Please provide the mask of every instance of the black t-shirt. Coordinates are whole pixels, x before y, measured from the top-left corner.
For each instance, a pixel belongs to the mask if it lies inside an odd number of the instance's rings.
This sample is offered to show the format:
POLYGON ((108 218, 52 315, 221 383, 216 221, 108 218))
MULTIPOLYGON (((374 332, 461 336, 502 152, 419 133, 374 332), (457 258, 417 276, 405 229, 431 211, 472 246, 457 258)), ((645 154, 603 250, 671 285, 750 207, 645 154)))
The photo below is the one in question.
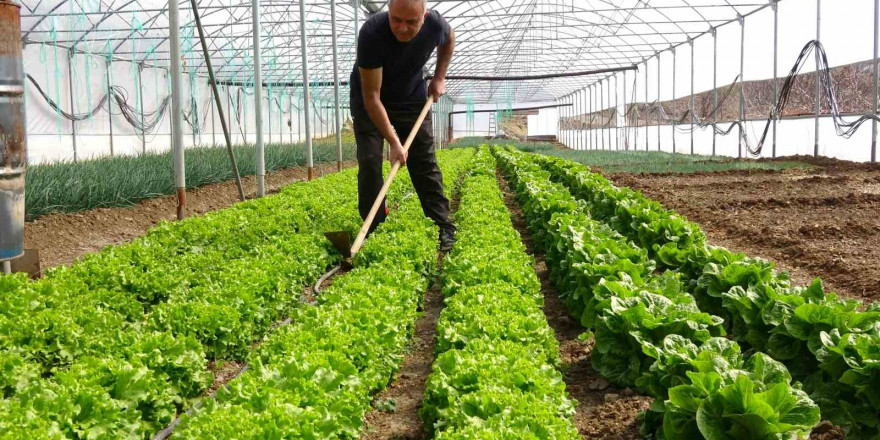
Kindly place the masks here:
POLYGON ((438 12, 429 9, 424 24, 417 35, 407 43, 399 42, 391 31, 389 13, 385 12, 376 14, 365 21, 359 33, 356 60, 350 79, 350 102, 352 111, 366 114, 362 94, 359 67, 368 69, 383 68, 380 98, 386 108, 405 108, 414 104, 420 109, 428 95, 422 70, 436 47, 444 44, 449 40, 450 26, 438 12))

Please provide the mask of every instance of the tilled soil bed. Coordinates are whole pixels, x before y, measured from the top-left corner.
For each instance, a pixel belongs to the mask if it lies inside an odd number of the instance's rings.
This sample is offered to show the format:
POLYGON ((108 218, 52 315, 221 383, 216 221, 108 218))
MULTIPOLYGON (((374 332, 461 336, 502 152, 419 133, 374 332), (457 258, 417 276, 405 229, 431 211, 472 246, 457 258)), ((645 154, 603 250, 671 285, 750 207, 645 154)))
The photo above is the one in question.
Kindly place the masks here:
MULTIPOLYGON (((25 224, 25 248, 39 250, 42 270, 59 265, 69 265, 83 255, 97 251, 108 245, 126 242, 144 234, 147 230, 162 220, 174 220, 176 216, 177 196, 164 196, 145 200, 131 207, 98 208, 82 212, 51 214, 25 224)), ((187 215, 199 215, 210 211, 228 207, 239 201, 236 185, 233 180, 192 189, 187 191, 187 215)), ((284 186, 307 179, 307 168, 295 167, 266 174, 267 193, 275 192, 284 186)), ((247 197, 254 197, 256 182, 254 175, 241 178, 247 197)), ((316 165, 316 177, 336 171, 336 163, 316 165)), ((347 168, 357 164, 353 161, 342 163, 347 168)))
POLYGON ((815 168, 778 171, 738 171, 685 174, 615 174, 610 177, 615 184, 639 190, 649 197, 699 223, 707 235, 710 243, 776 262, 779 268, 790 270, 796 284, 807 284, 815 277, 822 277, 827 289, 852 298, 880 300, 880 211, 880 167, 826 159, 815 161, 807 159, 815 168))

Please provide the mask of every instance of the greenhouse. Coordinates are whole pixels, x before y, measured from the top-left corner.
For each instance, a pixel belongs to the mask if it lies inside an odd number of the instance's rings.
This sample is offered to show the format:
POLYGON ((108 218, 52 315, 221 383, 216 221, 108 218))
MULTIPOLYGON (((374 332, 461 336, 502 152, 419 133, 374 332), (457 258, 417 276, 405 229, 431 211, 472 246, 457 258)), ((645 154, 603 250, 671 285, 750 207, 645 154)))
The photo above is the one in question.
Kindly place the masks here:
POLYGON ((460 440, 678 439, 880 439, 880 168, 877 162, 880 85, 880 0, 249 0, 0 0, 0 439, 102 440, 107 439, 416 439, 460 440))

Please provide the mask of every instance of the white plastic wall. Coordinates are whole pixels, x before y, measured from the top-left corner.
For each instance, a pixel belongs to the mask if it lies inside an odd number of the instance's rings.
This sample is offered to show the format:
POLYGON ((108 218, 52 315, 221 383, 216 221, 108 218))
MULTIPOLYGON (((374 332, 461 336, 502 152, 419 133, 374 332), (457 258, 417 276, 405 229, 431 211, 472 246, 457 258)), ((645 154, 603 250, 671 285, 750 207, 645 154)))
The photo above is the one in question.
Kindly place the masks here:
MULTIPOLYGON (((110 124, 112 119, 113 129, 113 154, 118 155, 134 155, 146 152, 162 152, 170 149, 170 122, 167 113, 157 128, 147 134, 145 144, 120 112, 117 103, 112 101, 112 118, 103 107, 93 118, 76 122, 76 156, 79 160, 108 155, 111 151, 110 124)), ((41 96, 34 85, 25 79, 29 165, 74 159, 73 122, 59 116, 41 96)), ((35 79, 52 100, 59 102, 63 110, 70 113, 71 109, 68 51, 58 48, 56 73, 56 52, 52 46, 28 45, 23 52, 25 71, 35 79)), ((165 69, 144 68, 141 75, 144 96, 139 96, 136 65, 129 62, 117 61, 112 63, 111 76, 113 85, 124 89, 129 104, 137 108, 136 102, 142 98, 144 112, 148 114, 156 110, 159 104, 169 93, 170 83, 165 69)), ((195 89, 190 84, 190 77, 185 70, 183 80, 184 109, 190 109, 189 97, 194 95, 198 104, 202 130, 194 135, 189 125, 184 125, 184 142, 186 147, 215 145, 224 146, 222 128, 214 106, 207 78, 195 77, 195 89)), ((93 108, 106 93, 107 67, 104 56, 78 54, 73 59, 73 113, 87 113, 90 103, 93 108)), ((300 141, 305 137, 302 115, 294 108, 292 115, 281 114, 275 104, 269 110, 268 91, 264 88, 263 96, 264 142, 271 143, 300 141), (293 126, 286 125, 289 117, 293 126)), ((242 109, 244 137, 229 108, 226 87, 221 87, 220 91, 225 114, 232 117, 231 136, 234 145, 254 142, 256 135, 252 95, 242 96, 247 103, 242 109)), ((313 105, 312 132, 318 137, 328 136, 332 131, 332 111, 325 109, 316 112, 313 105)), ((273 96, 280 102, 284 112, 288 112, 287 97, 281 97, 281 90, 273 89, 273 96)), ((344 94, 340 97, 345 107, 348 98, 344 94)), ((301 105, 295 96, 293 108, 301 105)), ((232 87, 233 94, 239 88, 232 87)), ((330 105, 322 102, 321 107, 330 105)))

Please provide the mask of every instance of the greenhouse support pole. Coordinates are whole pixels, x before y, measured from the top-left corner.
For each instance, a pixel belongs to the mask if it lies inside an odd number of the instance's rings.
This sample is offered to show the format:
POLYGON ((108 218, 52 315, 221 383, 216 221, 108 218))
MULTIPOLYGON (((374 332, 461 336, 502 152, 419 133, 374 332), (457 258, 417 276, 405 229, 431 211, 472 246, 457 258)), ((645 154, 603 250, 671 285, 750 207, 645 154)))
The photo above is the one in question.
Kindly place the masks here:
POLYGON ((592 96, 593 98, 592 89, 592 85, 587 88, 588 93, 586 98, 589 105, 588 133, 587 134, 588 145, 588 149, 591 150, 596 148, 595 140, 593 138, 593 105, 592 96))
MULTIPOLYGON (((221 100, 212 65, 211 60, 200 19, 200 15, 198 9, 197 0, 191 0, 191 5, 194 19, 198 32, 206 67, 209 77, 209 83, 213 97, 212 106, 215 103, 220 120, 235 181, 241 202, 245 200, 245 195, 231 141, 229 128, 225 122, 221 100)), ((216 146, 214 135, 214 114, 212 110, 211 114, 212 120, 212 140, 216 146)))
MULTIPOLYGON (((143 100, 144 101, 142 74, 143 72, 143 64, 138 64, 138 72, 137 79, 140 96, 139 105, 141 128, 142 154, 146 154, 145 116, 144 118, 143 100)), ((171 137, 172 149, 174 144, 174 125, 180 121, 178 118, 172 117, 169 122, 171 125, 171 137)))
POLYGON ((774 102, 774 109, 772 113, 773 136, 772 139, 772 157, 776 158, 777 140, 777 123, 780 115, 777 112, 779 99, 778 78, 778 0, 773 0, 772 4, 774 15, 774 38, 773 61, 774 102))
POLYGON ((268 143, 271 144, 272 142, 272 103, 271 96, 267 98, 267 110, 268 122, 267 120, 268 126, 268 143))
POLYGON ((626 96, 626 72, 623 72, 623 149, 629 151, 629 122, 625 119, 627 119, 626 96))
POLYGON ((716 156, 717 134, 716 126, 717 124, 718 96, 717 85, 717 30, 713 27, 711 31, 713 39, 713 113, 713 124, 712 128, 713 132, 712 149, 712 156, 716 156))
POLYGON ((211 125, 212 143, 212 147, 216 147, 217 143, 216 142, 216 136, 215 113, 215 106, 214 101, 210 102, 211 125))
POLYGON ((631 104, 633 106, 634 114, 634 123, 633 130, 634 134, 633 145, 633 149, 634 151, 638 149, 638 136, 639 114, 638 106, 637 101, 638 92, 637 85, 638 75, 638 71, 634 71, 634 85, 633 96, 634 98, 631 104))
POLYGON ((619 111, 619 99, 618 78, 618 74, 614 73, 613 77, 614 81, 614 110, 615 132, 615 150, 620 150, 620 134, 619 111))
POLYGON ((334 89, 335 131, 336 135, 337 157, 337 171, 342 171, 342 149, 341 126, 340 92, 339 85, 337 36, 336 13, 336 0, 330 0, 331 6, 331 20, 332 46, 334 89))
POLYGON ((658 62, 657 75, 657 103, 655 107, 657 115, 657 130, 658 150, 656 151, 661 151, 661 126, 663 123, 662 119, 661 104, 661 90, 662 86, 661 81, 661 62, 660 53, 658 52, 656 56, 658 62))
MULTIPOLYGON (((820 93, 820 54, 819 49, 815 50, 816 71, 814 91, 814 110, 815 114, 814 127, 815 134, 814 151, 814 157, 818 157, 819 151, 819 135, 820 93)), ((816 41, 820 43, 821 15, 821 0, 817 0, 816 36, 816 41)))
POLYGON ((288 116, 289 132, 289 136, 290 144, 294 144, 293 137, 293 127, 292 120, 293 116, 292 109, 292 94, 288 93, 288 116))
POLYGON ((744 81, 744 68, 745 36, 744 18, 741 14, 738 19, 740 25, 741 33, 740 73, 739 76, 740 89, 739 124, 738 158, 742 158, 742 154, 745 132, 744 128, 745 110, 744 81))
POLYGON ((694 65, 694 46, 693 39, 689 39, 690 51, 690 111, 691 115, 690 120, 690 154, 694 155, 694 137, 696 116, 695 111, 694 79, 694 74, 695 70, 694 65))
POLYGON ((649 59, 645 59, 645 104, 646 108, 645 125, 646 132, 645 133, 645 137, 646 147, 645 151, 649 151, 649 134, 650 114, 651 108, 649 98, 649 70, 648 65, 649 59))
MULTIPOLYGON (((71 114, 76 114, 74 99, 74 88, 72 70, 72 65, 74 54, 73 50, 71 49, 68 54, 68 79, 70 103, 70 108, 71 114)), ((76 120, 71 119, 72 136, 73 158, 75 164, 78 160, 76 129, 76 120)))
POLYGON ((111 75, 111 61, 108 57, 106 64, 106 70, 107 74, 106 77, 107 89, 108 97, 107 95, 108 115, 109 128, 110 140, 110 156, 113 157, 114 155, 114 137, 112 111, 112 107, 111 88, 112 84, 111 75))
POLYGON ((308 180, 312 180, 314 171, 313 153, 312 149, 311 128, 309 119, 310 115, 310 91, 307 50, 305 7, 305 0, 299 0, 299 7, 300 28, 301 46, 303 94, 305 127, 305 140, 308 176, 308 180))
POLYGON ((173 161, 175 186, 178 199, 177 212, 177 217, 180 221, 185 217, 186 201, 185 161, 184 154, 182 123, 181 86, 179 5, 177 1, 169 1, 169 34, 170 56, 171 94, 171 118, 173 161))
POLYGON ((255 106, 254 110, 256 131, 256 142, 255 146, 256 160, 257 186, 257 197, 263 197, 265 194, 265 154, 263 140, 262 90, 262 84, 260 34, 260 5, 259 0, 251 0, 252 24, 253 50, 254 74, 254 100, 255 106))
POLYGON ((589 150, 589 138, 588 115, 588 102, 587 104, 588 90, 586 86, 581 90, 580 97, 580 101, 583 114, 582 115, 582 121, 581 125, 584 132, 582 138, 582 150, 589 150))
POLYGON ((598 92, 599 87, 598 83, 594 83, 592 87, 591 94, 591 102, 594 106, 594 110, 592 116, 594 130, 593 128, 594 133, 593 146, 595 150, 599 150, 601 148, 600 137, 601 128, 599 124, 599 116, 598 116, 601 111, 599 103, 599 99, 598 92))
MULTIPOLYGON (((672 80, 672 94, 673 110, 676 97, 676 73, 677 63, 676 50, 674 46, 671 50, 672 50, 673 61, 672 80)), ((676 140, 675 136, 676 132, 676 119, 674 111, 671 123, 672 125, 672 152, 676 154, 676 140)))
POLYGON ((601 145, 603 150, 606 150, 605 137, 606 125, 606 121, 604 117, 605 104, 603 84, 604 80, 600 80, 598 85, 599 91, 599 99, 600 129, 601 145))
MULTIPOLYGON (((873 81, 873 94, 872 111, 875 118, 878 111, 878 98, 880 94, 880 89, 878 89, 878 76, 880 76, 880 71, 878 71, 878 53, 880 42, 877 35, 880 34, 880 0, 874 0, 874 44, 873 81)), ((875 119, 871 122, 873 127, 872 132, 871 162, 875 164, 876 160, 878 129, 878 121, 875 119)))

